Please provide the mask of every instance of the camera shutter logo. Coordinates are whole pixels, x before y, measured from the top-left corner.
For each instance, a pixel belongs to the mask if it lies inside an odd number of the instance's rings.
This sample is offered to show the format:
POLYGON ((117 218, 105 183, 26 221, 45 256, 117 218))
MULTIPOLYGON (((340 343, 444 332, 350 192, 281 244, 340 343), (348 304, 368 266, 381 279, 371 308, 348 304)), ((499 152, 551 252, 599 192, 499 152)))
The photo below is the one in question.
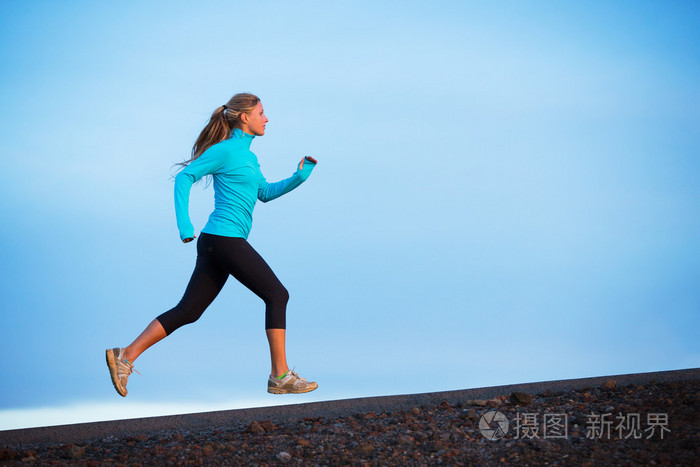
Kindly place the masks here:
POLYGON ((505 415, 497 411, 490 411, 480 417, 479 426, 479 430, 483 436, 490 440, 497 440, 503 438, 508 431, 509 423, 505 415))

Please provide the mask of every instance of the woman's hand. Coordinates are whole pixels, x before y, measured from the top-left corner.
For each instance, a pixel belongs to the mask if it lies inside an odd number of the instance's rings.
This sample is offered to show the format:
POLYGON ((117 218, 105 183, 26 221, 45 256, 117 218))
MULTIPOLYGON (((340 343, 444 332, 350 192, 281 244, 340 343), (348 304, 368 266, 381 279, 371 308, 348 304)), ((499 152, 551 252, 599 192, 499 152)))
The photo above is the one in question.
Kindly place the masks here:
POLYGON ((310 156, 305 156, 301 161, 299 165, 299 170, 302 170, 303 168, 304 163, 307 159, 310 163, 317 164, 317 160, 310 156))
POLYGON ((183 243, 188 243, 195 239, 197 237, 195 236, 189 238, 183 239, 183 243))

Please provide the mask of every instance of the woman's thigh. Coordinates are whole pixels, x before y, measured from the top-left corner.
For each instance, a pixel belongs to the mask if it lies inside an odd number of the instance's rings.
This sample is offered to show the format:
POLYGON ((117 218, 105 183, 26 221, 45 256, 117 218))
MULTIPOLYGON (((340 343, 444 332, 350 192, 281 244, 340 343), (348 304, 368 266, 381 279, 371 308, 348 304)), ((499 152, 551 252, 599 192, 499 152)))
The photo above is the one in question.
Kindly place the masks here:
POLYGON ((280 295, 287 295, 286 290, 268 264, 246 240, 241 238, 211 236, 213 241, 205 243, 205 248, 212 259, 216 262, 217 266, 231 275, 266 302, 280 295))

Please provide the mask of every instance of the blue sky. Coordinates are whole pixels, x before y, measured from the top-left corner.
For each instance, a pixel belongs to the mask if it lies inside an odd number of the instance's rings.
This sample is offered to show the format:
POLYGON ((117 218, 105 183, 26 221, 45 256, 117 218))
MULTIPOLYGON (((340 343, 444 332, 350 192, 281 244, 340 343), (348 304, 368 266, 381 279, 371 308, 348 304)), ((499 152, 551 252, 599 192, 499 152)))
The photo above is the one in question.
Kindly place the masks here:
MULTIPOLYGON (((5 324, 0 332, 0 429, 365 396, 427 392, 536 381, 700 367, 699 321, 700 301, 700 40, 700 7, 692 2, 441 2, 438 7, 424 2, 199 2, 99 3, 30 1, 1 3, 0 135, 3 139, 0 208, 6 248, 0 250, 0 289, 5 324), (320 160, 308 182, 279 200, 257 206, 250 240, 288 288, 288 360, 303 376, 320 382, 318 391, 289 399, 265 393, 269 364, 262 302, 232 278, 198 323, 184 327, 142 355, 124 400, 113 391, 104 362, 104 348, 127 345, 153 318, 179 301, 194 266, 195 248, 179 241, 172 202, 172 164, 184 160, 212 110, 243 90, 261 95, 270 123, 252 147, 269 182, 288 177, 303 154, 320 160)), ((202 229, 213 206, 213 191, 200 184, 192 190, 190 211, 196 229, 202 229)))

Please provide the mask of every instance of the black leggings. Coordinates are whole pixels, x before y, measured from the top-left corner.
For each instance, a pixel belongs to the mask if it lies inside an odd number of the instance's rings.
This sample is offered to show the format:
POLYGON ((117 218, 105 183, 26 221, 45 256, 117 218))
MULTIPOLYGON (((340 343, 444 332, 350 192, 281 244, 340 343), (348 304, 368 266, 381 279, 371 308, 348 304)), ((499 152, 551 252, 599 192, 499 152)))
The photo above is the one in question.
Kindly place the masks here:
POLYGON ((245 239, 202 233, 197 242, 197 259, 195 268, 183 297, 178 305, 156 318, 160 323, 168 335, 181 326, 195 322, 220 292, 230 274, 263 300, 266 306, 265 317, 265 329, 286 329, 286 307, 289 297, 288 292, 264 260, 245 239))

